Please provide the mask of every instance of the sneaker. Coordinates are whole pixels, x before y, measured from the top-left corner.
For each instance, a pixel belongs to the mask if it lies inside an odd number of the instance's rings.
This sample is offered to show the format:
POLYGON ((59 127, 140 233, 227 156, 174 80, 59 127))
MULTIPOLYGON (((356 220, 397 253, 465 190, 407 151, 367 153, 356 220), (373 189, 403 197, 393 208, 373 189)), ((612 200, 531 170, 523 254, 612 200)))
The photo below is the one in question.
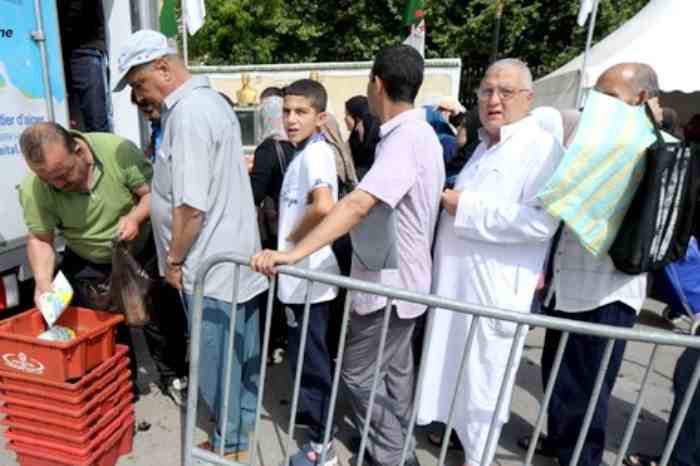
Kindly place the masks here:
POLYGON ((188 383, 187 377, 182 377, 178 378, 176 377, 171 380, 165 387, 164 392, 165 395, 172 399, 173 402, 179 407, 185 407, 187 402, 188 393, 187 389, 188 383))
POLYGON ((340 463, 331 440, 326 448, 326 456, 323 464, 320 463, 323 447, 322 443, 310 442, 306 443, 299 452, 291 456, 290 461, 290 466, 336 466, 340 463))
POLYGON ((662 317, 674 326, 678 327, 679 326, 690 321, 690 317, 684 314, 679 314, 673 311, 670 306, 666 306, 662 312, 662 317))

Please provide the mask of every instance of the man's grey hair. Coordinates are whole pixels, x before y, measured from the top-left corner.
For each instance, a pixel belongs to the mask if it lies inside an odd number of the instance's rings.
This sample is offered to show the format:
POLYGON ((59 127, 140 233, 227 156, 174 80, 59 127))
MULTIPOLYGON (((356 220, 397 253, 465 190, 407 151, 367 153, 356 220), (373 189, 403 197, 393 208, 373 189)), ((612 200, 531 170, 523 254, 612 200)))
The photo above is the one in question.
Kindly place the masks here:
POLYGON ((504 58, 496 61, 489 66, 486 71, 485 76, 489 75, 494 70, 505 66, 514 67, 520 70, 522 75, 522 83, 523 89, 532 90, 533 88, 533 81, 532 74, 527 64, 522 60, 515 58, 504 58))
POLYGON ((75 141, 70 132, 57 123, 51 122, 42 122, 34 125, 24 130, 20 137, 19 143, 21 151, 28 163, 35 166, 43 164, 45 160, 45 155, 44 150, 47 146, 55 144, 61 144, 67 151, 71 155, 74 151, 75 141))
POLYGON ((631 83, 634 87, 634 93, 639 95, 642 91, 646 91, 650 98, 658 97, 660 94, 660 90, 657 73, 651 66, 645 63, 639 63, 631 83))

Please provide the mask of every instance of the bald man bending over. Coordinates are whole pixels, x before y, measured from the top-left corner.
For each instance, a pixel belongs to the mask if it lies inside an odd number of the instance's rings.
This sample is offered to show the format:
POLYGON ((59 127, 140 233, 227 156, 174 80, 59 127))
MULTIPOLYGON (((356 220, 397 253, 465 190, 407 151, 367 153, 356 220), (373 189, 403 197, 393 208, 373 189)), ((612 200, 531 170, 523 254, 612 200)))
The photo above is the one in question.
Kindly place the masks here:
MULTIPOLYGON (((608 254, 595 257, 583 247, 570 230, 565 227, 553 258, 553 275, 550 295, 544 304, 548 315, 581 321, 629 328, 633 326, 645 300, 647 279, 646 274, 628 275, 616 270, 608 254)), ((569 465, 606 346, 607 339, 571 333, 567 344, 548 410, 548 439, 541 439, 537 452, 558 457, 560 465, 569 465)), ((636 106, 649 102, 652 109, 659 94, 658 77, 649 65, 638 63, 622 63, 607 69, 596 82, 595 90, 636 106)), ((615 344, 590 429, 582 450, 578 466, 598 466, 601 462, 605 444, 608 404, 621 363, 626 341, 618 340, 615 344)), ((544 387, 549 379, 561 332, 547 329, 542 358, 542 374, 544 387)))

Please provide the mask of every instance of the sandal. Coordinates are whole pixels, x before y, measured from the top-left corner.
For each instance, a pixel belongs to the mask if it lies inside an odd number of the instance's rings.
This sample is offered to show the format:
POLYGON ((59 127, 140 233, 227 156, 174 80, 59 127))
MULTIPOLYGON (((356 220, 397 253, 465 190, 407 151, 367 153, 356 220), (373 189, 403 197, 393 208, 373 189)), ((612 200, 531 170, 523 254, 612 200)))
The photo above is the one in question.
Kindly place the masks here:
MULTIPOLYGON (((433 446, 441 447, 444 437, 444 430, 437 432, 432 432, 428 434, 428 440, 433 446)), ((450 439, 448 445, 448 449, 457 450, 463 450, 463 447, 459 438, 454 429, 451 433, 450 439)))
MULTIPOLYGON (((558 451, 554 445, 549 441, 548 437, 540 435, 538 439, 537 444, 535 450, 535 454, 547 457, 558 457, 558 451)), ((525 437, 521 437, 517 442, 518 446, 524 450, 529 450, 531 438, 529 435, 525 437)))
POLYGON ((647 455, 639 453, 634 453, 626 456, 623 460, 623 464, 627 466, 657 466, 660 462, 660 456, 647 455))

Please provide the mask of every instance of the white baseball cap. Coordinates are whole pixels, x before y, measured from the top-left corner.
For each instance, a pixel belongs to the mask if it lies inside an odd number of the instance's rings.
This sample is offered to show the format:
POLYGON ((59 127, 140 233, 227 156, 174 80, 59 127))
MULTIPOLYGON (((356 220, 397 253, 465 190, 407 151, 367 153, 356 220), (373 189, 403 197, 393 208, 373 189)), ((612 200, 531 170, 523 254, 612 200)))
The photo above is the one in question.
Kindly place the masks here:
POLYGON ((113 91, 117 92, 121 91, 127 84, 126 77, 131 68, 137 65, 148 63, 164 56, 169 55, 176 54, 177 50, 169 44, 165 35, 153 30, 141 30, 134 33, 129 37, 124 45, 118 58, 118 81, 113 91))

